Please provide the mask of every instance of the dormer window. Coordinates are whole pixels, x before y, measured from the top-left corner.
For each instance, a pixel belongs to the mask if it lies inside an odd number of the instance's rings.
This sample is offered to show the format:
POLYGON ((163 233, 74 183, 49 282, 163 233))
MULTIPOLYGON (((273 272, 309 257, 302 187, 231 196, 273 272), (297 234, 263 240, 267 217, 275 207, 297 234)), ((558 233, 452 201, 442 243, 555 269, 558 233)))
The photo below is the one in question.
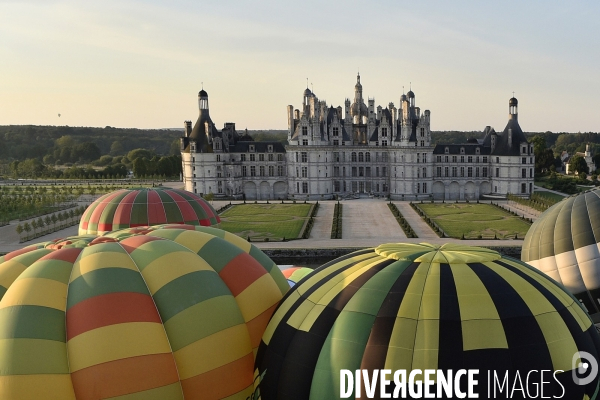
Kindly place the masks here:
POLYGON ((464 147, 461 147, 460 150, 460 154, 465 154, 465 150, 464 147))
POLYGON ((449 154, 449 148, 447 147, 446 146, 444 152, 445 150, 445 154, 449 154))
POLYGON ((255 146, 253 145, 249 145, 249 150, 250 152, 254 152, 255 150, 255 146))
POLYGON ((269 153, 273 152, 273 147, 272 145, 268 145, 268 151, 269 153))
POLYGON ((476 154, 480 154, 480 149, 478 146, 476 149, 476 154))

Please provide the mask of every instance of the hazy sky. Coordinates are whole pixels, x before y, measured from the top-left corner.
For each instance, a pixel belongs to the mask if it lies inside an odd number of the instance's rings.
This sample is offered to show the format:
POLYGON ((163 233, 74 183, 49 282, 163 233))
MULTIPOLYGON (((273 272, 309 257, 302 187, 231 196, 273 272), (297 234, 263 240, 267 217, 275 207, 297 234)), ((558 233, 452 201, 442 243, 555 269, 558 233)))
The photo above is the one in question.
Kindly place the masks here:
POLYGON ((287 129, 286 105, 300 106, 307 77, 318 97, 333 106, 343 105, 345 97, 352 98, 357 69, 360 69, 363 94, 384 107, 391 101, 398 105, 400 95, 411 83, 419 107, 432 110, 432 130, 482 130, 487 124, 501 130, 507 121, 508 101, 514 91, 519 101, 520 126, 526 131, 600 131, 600 1, 332 1, 276 1, 190 0, 153 1, 107 0, 100 1, 0 0, 0 125, 22 124, 156 128, 184 126, 182 121, 198 119, 197 94, 203 82, 209 98, 211 118, 220 130, 225 122, 235 122, 237 129, 287 129))

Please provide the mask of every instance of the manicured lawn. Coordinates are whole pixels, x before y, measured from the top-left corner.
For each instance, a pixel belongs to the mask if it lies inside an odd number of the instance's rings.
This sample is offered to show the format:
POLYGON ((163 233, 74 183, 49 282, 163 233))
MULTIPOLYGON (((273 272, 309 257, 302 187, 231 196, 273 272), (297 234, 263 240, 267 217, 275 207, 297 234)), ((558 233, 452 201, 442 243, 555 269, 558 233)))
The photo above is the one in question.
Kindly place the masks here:
POLYGON ((566 196, 558 194, 551 192, 541 191, 537 191, 536 194, 538 194, 538 195, 549 199, 556 202, 562 201, 565 197, 566 196))
POLYGON ((278 240, 296 238, 300 235, 302 227, 307 219, 312 205, 310 204, 239 204, 227 209, 224 213, 220 215, 221 221, 221 228, 229 232, 234 233, 246 239, 249 237, 253 240, 261 241, 268 237, 271 240, 278 240))
POLYGON ((475 238, 480 235, 484 238, 493 238, 495 234, 499 239, 506 238, 514 238, 516 233, 521 240, 526 234, 531 225, 520 218, 512 215, 507 212, 489 204, 457 203, 444 204, 442 203, 426 203, 417 205, 445 231, 448 236, 456 238, 461 238, 464 233, 464 238, 475 238))

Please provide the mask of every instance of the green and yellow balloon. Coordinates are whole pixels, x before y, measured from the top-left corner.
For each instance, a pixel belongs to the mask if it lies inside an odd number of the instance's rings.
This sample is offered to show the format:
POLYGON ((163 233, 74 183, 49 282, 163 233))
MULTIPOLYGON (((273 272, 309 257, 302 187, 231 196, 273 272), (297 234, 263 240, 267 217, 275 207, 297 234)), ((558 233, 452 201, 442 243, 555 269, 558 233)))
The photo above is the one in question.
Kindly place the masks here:
MULTIPOLYGON (((255 397, 263 400, 282 399, 340 399, 340 370, 377 370, 434 370, 451 371, 479 369, 477 392, 480 398, 487 398, 488 371, 496 371, 501 378, 508 372, 511 388, 518 372, 524 381, 530 371, 546 370, 544 396, 560 396, 564 387, 565 399, 597 398, 599 377, 582 386, 575 384, 572 376, 573 362, 580 363, 579 352, 588 352, 596 363, 600 349, 600 338, 590 319, 578 302, 562 286, 526 264, 488 249, 450 244, 439 246, 424 244, 386 244, 356 252, 323 265, 297 284, 284 298, 275 312, 263 336, 256 360, 256 383, 255 397)), ((520 398, 521 392, 515 392, 512 398, 520 398)), ((394 388, 393 383, 389 388, 390 395, 394 388)), ((494 398, 509 398, 504 394, 494 398)), ((538 372, 534 380, 540 381, 538 372)))

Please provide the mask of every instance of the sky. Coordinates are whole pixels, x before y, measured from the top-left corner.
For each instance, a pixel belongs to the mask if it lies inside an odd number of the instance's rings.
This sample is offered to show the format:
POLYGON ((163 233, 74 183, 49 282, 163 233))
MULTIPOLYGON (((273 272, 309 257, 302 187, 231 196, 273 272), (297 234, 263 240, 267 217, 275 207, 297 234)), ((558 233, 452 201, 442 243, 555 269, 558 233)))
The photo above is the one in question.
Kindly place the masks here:
POLYGON ((180 128, 185 120, 196 121, 198 113, 197 93, 202 87, 208 92, 211 118, 219 129, 227 122, 236 122, 236 129, 287 129, 286 105, 300 106, 307 81, 318 98, 336 107, 353 97, 357 71, 360 71, 364 97, 375 98, 375 105, 399 104, 399 97, 412 86, 418 107, 431 110, 431 130, 482 131, 487 124, 499 130, 506 125, 509 98, 514 94, 519 100, 519 122, 524 131, 583 132, 600 130, 600 1, 408 1, 400 0, 288 1, 178 0, 162 1, 104 0, 100 1, 0 0, 0 125, 19 124, 149 128, 180 128))

